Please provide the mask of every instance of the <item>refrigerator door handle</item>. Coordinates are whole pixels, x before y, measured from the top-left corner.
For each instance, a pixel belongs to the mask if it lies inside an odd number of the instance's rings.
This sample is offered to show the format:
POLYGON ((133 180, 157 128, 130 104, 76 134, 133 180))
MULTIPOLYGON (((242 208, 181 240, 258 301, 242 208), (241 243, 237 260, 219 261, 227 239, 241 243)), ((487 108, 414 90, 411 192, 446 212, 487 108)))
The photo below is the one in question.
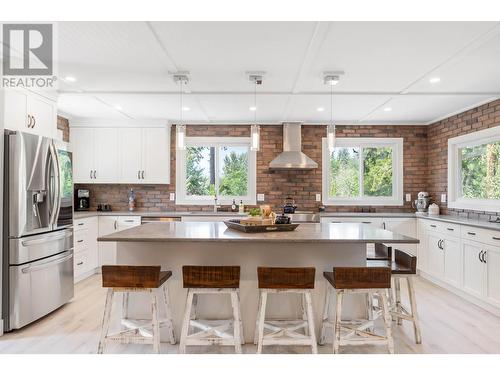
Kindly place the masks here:
POLYGON ((40 263, 34 266, 29 266, 21 270, 22 273, 28 273, 32 272, 51 267, 57 264, 62 263, 72 258, 73 256, 73 252, 70 253, 70 254, 63 257, 52 260, 46 262, 40 263))
POLYGON ((52 165, 54 173, 54 195, 52 203, 51 212, 50 224, 52 228, 54 228, 59 215, 61 200, 61 196, 60 189, 61 191, 60 181, 59 160, 55 146, 52 141, 50 147, 50 152, 52 160, 52 165))
POLYGON ((63 239, 71 237, 73 235, 71 231, 64 231, 63 233, 56 236, 46 236, 43 238, 28 240, 23 241, 21 242, 22 246, 27 247, 40 244, 57 241, 63 239))

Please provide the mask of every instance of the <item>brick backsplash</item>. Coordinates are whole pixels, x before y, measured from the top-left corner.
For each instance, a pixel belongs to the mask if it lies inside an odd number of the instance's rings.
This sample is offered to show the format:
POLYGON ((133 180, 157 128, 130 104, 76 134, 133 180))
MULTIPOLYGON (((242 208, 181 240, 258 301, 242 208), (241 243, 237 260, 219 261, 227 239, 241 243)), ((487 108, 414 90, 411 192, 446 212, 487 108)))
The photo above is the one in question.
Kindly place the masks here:
POLYGON ((69 142, 69 123, 68 119, 65 118, 60 116, 57 116, 57 128, 58 130, 62 130, 63 134, 63 141, 68 142, 69 142))
MULTIPOLYGON (((302 148, 305 153, 319 164, 318 169, 310 171, 272 171, 268 169, 269 162, 282 152, 282 125, 262 125, 261 130, 261 139, 260 150, 257 155, 257 193, 265 194, 265 203, 269 204, 276 210, 280 209, 286 196, 294 197, 300 210, 310 210, 317 211, 321 203, 315 201, 315 195, 322 192, 322 161, 321 140, 326 134, 326 125, 303 125, 302 130, 302 148)), ((170 193, 175 191, 175 128, 173 125, 171 140, 171 185, 132 185, 110 184, 80 184, 76 187, 87 188, 91 191, 91 209, 95 209, 98 203, 110 203, 114 210, 125 210, 127 206, 128 189, 133 188, 137 195, 137 209, 151 211, 181 211, 185 210, 200 211, 211 211, 213 206, 194 206, 176 205, 169 200, 170 193)), ((394 126, 337 126, 337 137, 404 137, 404 193, 411 193, 414 198, 419 191, 426 190, 426 126, 394 126)), ((187 136, 206 136, 211 137, 234 136, 250 136, 250 125, 189 125, 187 129, 187 136)), ((364 206, 365 207, 345 206, 328 207, 326 211, 412 211, 410 203, 406 203, 400 207, 364 206)))
MULTIPOLYGON (((410 126, 388 125, 365 126, 361 125, 337 126, 337 137, 402 137, 404 141, 404 193, 410 193, 414 200, 418 191, 428 191, 440 206, 443 213, 474 217, 485 217, 495 213, 490 213, 447 209, 446 204, 439 203, 441 193, 447 193, 447 142, 448 138, 495 126, 500 125, 500 99, 427 126, 410 126)), ((302 150, 320 166, 314 171, 272 171, 268 169, 269 162, 282 151, 282 125, 262 125, 261 130, 261 139, 260 150, 257 155, 257 193, 265 194, 266 202, 272 206, 274 210, 279 210, 285 197, 290 196, 294 198, 300 210, 310 210, 317 211, 321 203, 315 201, 315 195, 322 192, 322 161, 321 140, 326 134, 326 125, 302 125, 302 150)), ((149 211, 211 211, 213 206, 186 206, 176 205, 169 200, 170 193, 175 191, 175 126, 173 126, 171 140, 171 185, 142 185, 98 184, 76 185, 91 190, 91 208, 95 209, 98 203, 110 203, 114 210, 126 210, 128 189, 133 188, 137 195, 137 209, 149 211)), ((250 136, 250 125, 188 125, 187 136, 206 136, 211 137, 234 136, 250 136)), ((405 202, 403 206, 327 206, 327 212, 342 211, 369 212, 390 212, 413 211, 410 203, 405 202)), ((58 119, 58 127, 64 128, 66 122, 58 119)))

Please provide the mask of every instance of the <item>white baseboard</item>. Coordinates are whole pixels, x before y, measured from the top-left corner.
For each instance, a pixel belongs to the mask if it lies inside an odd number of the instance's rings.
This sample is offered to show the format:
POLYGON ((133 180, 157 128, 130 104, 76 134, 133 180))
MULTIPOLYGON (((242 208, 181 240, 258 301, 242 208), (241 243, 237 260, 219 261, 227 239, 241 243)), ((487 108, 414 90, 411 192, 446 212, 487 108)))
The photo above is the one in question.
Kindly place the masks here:
POLYGON ((500 317, 500 308, 490 304, 462 290, 423 271, 419 270, 418 274, 425 279, 445 289, 474 304, 499 317, 500 317))
POLYGON ((77 277, 75 277, 74 282, 75 284, 95 274, 100 273, 100 269, 98 268, 91 270, 86 272, 82 274, 77 277))

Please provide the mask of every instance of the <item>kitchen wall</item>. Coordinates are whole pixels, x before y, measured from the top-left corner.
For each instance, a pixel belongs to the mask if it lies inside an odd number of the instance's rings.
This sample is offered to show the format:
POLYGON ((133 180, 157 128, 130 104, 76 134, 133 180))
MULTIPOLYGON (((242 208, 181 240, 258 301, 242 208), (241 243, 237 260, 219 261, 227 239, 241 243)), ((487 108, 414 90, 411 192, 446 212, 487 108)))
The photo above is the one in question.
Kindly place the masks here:
POLYGON ((492 214, 499 216, 500 213, 479 211, 474 211, 447 209, 446 204, 440 202, 441 194, 447 193, 447 139, 500 125, 500 99, 489 103, 450 117, 430 125, 427 130, 428 145, 427 154, 429 176, 428 177, 428 190, 431 195, 439 205, 442 213, 457 214, 461 216, 475 217, 482 216, 488 217, 492 214))
MULTIPOLYGON (((261 130, 261 141, 260 150, 257 155, 257 192, 265 194, 265 203, 271 204, 275 210, 279 210, 286 196, 293 196, 300 210, 310 210, 317 211, 321 202, 315 202, 315 193, 321 193, 322 188, 321 163, 321 140, 326 134, 326 127, 322 125, 306 125, 302 127, 302 150, 320 165, 317 170, 309 171, 269 171, 268 163, 282 151, 282 125, 262 125, 261 130)), ((337 137, 404 137, 404 192, 416 197, 416 193, 427 188, 427 139, 425 126, 337 126, 337 137)), ((171 148, 171 185, 114 185, 100 184, 76 185, 79 187, 91 189, 91 208, 95 209, 98 203, 110 203, 114 210, 125 210, 127 206, 127 195, 130 188, 137 192, 137 210, 159 211, 212 210, 212 206, 177 206, 169 200, 169 192, 175 192, 175 127, 172 127, 171 148)), ((194 125, 187 127, 187 136, 250 136, 250 127, 239 125, 194 125)), ((384 207, 378 206, 368 207, 344 206, 328 207, 326 211, 412 211, 411 205, 407 203, 400 207, 384 207)))
POLYGON ((62 131, 63 133, 63 141, 68 142, 69 142, 69 130, 70 132, 69 125, 69 120, 61 116, 57 116, 57 129, 62 131))

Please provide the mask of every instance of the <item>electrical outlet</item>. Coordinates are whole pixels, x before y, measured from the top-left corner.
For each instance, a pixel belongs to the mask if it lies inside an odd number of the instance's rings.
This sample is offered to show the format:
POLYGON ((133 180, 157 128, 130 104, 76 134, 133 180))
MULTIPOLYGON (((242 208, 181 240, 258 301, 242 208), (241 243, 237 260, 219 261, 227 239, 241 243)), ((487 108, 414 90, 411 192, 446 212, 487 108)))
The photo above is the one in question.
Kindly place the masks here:
POLYGON ((264 201, 265 201, 265 195, 263 194, 257 194, 257 200, 261 202, 264 201))
POLYGON ((406 195, 406 202, 411 202, 411 195, 412 194, 408 193, 406 195))
POLYGON ((321 202, 321 194, 317 193, 315 198, 316 200, 316 202, 321 202))
POLYGON ((447 195, 445 194, 441 194, 441 203, 446 203, 447 199, 447 195))
POLYGON ((175 201, 175 193, 170 193, 170 201, 175 201))

